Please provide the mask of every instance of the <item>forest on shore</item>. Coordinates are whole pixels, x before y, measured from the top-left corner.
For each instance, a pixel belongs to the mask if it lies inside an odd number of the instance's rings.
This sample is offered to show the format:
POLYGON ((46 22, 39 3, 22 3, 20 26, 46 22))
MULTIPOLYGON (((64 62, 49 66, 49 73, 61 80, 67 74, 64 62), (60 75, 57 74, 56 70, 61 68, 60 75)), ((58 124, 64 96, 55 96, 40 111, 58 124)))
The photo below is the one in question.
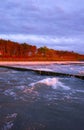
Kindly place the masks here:
POLYGON ((6 40, 0 39, 0 61, 84 61, 84 56, 83 54, 79 54, 75 52, 71 51, 72 52, 68 51, 58 50, 51 49, 45 46, 43 47, 37 48, 37 47, 26 43, 22 43, 22 44, 8 40, 6 40))

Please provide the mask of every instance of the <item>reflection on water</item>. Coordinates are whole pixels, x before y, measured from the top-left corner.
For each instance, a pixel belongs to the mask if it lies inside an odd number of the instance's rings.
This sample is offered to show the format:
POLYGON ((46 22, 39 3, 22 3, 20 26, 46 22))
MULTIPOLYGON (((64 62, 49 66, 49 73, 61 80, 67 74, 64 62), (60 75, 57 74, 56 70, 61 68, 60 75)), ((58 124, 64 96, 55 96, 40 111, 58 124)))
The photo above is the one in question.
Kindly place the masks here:
POLYGON ((84 81, 80 79, 78 79, 71 77, 65 77, 67 78, 62 77, 44 76, 40 76, 36 74, 33 72, 21 72, 0 68, 0 130, 53 130, 80 130, 84 130, 84 81))

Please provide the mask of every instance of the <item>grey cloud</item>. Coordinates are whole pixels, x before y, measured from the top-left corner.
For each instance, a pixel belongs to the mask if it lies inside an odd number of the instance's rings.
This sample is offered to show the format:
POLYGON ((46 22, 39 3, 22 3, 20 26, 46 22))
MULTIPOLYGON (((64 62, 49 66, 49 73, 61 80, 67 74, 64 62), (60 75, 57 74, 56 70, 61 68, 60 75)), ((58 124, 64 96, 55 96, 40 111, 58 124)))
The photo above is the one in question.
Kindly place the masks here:
MULTIPOLYGON (((4 1, 0 1, 0 34, 20 34, 27 35, 25 34, 38 35, 43 35, 51 37, 53 36, 60 37, 79 37, 80 40, 81 38, 81 34, 83 37, 84 31, 84 25, 83 27, 84 19, 84 9, 81 3, 84 0, 80 0, 80 2, 79 4, 79 0, 68 0, 68 2, 65 2, 65 0, 58 0, 60 1, 54 0, 38 0, 40 1, 34 0, 15 0, 13 1, 9 0, 5 0, 5 3, 4 1), (77 2, 77 6, 76 4, 77 2), (69 6, 70 4, 70 8, 69 6), (80 5, 80 8, 79 6, 80 5)), ((69 40, 66 44, 65 42, 63 43, 59 42, 55 44, 53 41, 52 45, 53 44, 53 46, 57 46, 62 48, 66 47, 69 48, 70 44, 71 44, 73 49, 75 50, 76 49, 72 46, 76 44, 75 42, 68 44, 69 40)), ((52 48, 52 46, 50 43, 38 41, 42 43, 40 44, 46 45, 44 44, 51 46, 52 48)), ((79 47, 79 49, 82 45, 81 41, 77 41, 80 43, 79 47)), ((36 44, 32 39, 31 42, 36 44)))
POLYGON ((80 14, 79 14, 76 19, 76 15, 74 14, 68 14, 59 6, 54 6, 53 8, 49 6, 48 8, 48 6, 44 8, 45 7, 39 7, 34 3, 27 0, 21 1, 22 2, 18 1, 12 2, 9 0, 9 2, 6 2, 4 8, 3 6, 3 10, 0 13, 1 17, 2 15, 3 20, 1 20, 2 22, 2 26, 5 26, 6 30, 10 30, 7 32, 11 33, 10 29, 11 30, 12 28, 12 33, 15 29, 17 34, 17 32, 26 33, 37 33, 51 35, 69 35, 73 34, 73 35, 77 34, 82 33, 82 32, 84 28, 82 23, 81 25, 80 14), (5 22, 5 23, 3 22, 4 20, 5 22), (5 11, 4 9, 5 7, 5 11), (9 25, 10 23, 10 27, 9 25))

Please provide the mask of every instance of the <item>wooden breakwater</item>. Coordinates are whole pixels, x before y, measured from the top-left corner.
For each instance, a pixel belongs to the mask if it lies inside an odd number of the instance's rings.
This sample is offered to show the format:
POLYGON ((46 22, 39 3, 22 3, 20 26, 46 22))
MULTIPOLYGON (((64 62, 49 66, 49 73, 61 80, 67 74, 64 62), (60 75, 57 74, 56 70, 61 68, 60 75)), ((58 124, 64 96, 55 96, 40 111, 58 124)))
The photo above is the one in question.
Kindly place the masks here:
POLYGON ((83 80, 84 80, 84 76, 80 75, 77 75, 65 73, 55 72, 42 70, 36 70, 27 68, 23 68, 11 66, 0 65, 0 67, 14 70, 19 71, 32 71, 36 73, 41 75, 54 76, 63 76, 74 77, 79 78, 83 80))

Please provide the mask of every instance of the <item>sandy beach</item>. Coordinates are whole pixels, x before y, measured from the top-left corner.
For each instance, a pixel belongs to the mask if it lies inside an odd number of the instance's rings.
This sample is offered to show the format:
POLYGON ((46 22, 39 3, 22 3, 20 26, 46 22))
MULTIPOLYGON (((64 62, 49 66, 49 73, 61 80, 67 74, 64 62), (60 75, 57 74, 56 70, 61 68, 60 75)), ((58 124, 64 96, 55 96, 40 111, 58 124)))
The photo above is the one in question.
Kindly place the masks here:
POLYGON ((0 61, 0 65, 30 65, 43 64, 56 64, 54 63, 61 64, 65 64, 72 63, 79 64, 77 63, 84 64, 84 61, 80 62, 81 61, 59 61, 61 62, 57 61, 40 61, 42 62, 38 61, 33 61, 35 62, 31 61, 33 62, 28 61, 30 62, 23 61, 25 62, 21 62, 17 61, 17 62, 12 61, 14 62, 8 61, 10 62, 6 61, 0 61))

